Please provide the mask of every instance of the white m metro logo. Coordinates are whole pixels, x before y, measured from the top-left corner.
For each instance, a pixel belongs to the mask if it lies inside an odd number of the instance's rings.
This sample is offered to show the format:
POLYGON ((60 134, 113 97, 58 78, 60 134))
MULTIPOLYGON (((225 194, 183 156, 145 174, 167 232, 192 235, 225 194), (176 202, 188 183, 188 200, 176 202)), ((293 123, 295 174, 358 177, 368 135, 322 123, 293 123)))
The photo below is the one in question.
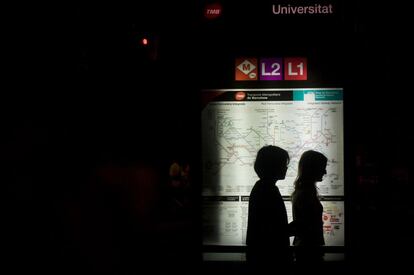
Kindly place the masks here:
POLYGON ((239 70, 246 75, 247 75, 255 69, 256 69, 256 66, 247 60, 246 60, 240 64, 237 68, 239 70))
POLYGON ((249 81, 253 80, 257 80, 258 74, 258 70, 257 59, 255 58, 236 58, 235 71, 235 80, 245 80, 249 81))

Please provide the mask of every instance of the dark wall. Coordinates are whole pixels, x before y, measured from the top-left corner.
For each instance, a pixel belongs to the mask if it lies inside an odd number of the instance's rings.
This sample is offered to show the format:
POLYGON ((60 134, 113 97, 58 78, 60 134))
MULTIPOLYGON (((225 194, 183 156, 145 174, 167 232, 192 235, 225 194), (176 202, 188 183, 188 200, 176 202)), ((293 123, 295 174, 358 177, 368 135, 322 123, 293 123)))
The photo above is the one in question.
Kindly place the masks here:
MULTIPOLYGON (((7 263, 16 273, 36 269, 52 273, 70 273, 86 270, 97 273, 138 271, 147 266, 156 266, 156 271, 179 270, 181 264, 197 267, 201 260, 200 217, 198 201, 199 182, 199 108, 198 93, 201 88, 243 87, 232 80, 234 57, 249 55, 260 57, 267 55, 306 55, 310 62, 309 68, 320 75, 300 85, 343 86, 345 93, 345 113, 348 198, 347 231, 350 259, 363 263, 394 263, 407 257, 393 252, 414 245, 408 224, 413 217, 411 200, 413 176, 410 86, 412 57, 409 22, 410 17, 402 4, 392 3, 386 6, 348 1, 341 2, 341 13, 328 24, 319 21, 279 20, 253 15, 245 28, 240 28, 240 21, 250 13, 263 11, 261 6, 245 1, 223 4, 223 16, 213 21, 206 20, 202 14, 203 3, 152 3, 120 4, 86 4, 62 6, 21 6, 12 8, 6 47, 6 90, 3 94, 1 113, 2 132, 1 141, 2 180, 4 188, 7 263), (170 182, 169 168, 174 161, 184 165, 190 162, 194 185, 188 196, 193 204, 182 213, 172 202, 177 194, 168 187, 170 182), (143 34, 159 44, 145 49, 138 41, 143 34), (159 262, 169 263, 160 267, 159 262)), ((292 88, 297 83, 283 83, 292 88)))

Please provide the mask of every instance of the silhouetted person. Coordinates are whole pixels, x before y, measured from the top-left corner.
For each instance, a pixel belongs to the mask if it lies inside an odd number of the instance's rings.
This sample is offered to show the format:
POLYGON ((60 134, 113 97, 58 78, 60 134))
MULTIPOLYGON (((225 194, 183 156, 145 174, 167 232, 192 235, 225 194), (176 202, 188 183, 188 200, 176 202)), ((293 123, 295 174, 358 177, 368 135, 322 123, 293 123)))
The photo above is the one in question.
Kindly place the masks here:
POLYGON ((323 250, 324 240, 322 215, 323 207, 319 199, 316 183, 322 181, 323 176, 326 174, 327 158, 322 154, 316 151, 310 150, 303 153, 299 161, 298 168, 298 174, 294 184, 295 189, 292 195, 292 209, 295 228, 295 237, 293 243, 295 247, 295 255, 298 265, 302 267, 307 267, 320 264, 323 260, 324 254, 323 250))
POLYGON ((285 178, 288 164, 290 159, 287 151, 281 148, 269 145, 264 147, 259 150, 255 161, 254 168, 259 178, 250 193, 248 218, 247 237, 246 241, 247 247, 246 259, 251 270, 256 274, 264 274, 276 270, 284 271, 288 269, 293 260, 293 258, 290 247, 288 219, 285 205, 279 190, 276 184, 277 181, 285 178))

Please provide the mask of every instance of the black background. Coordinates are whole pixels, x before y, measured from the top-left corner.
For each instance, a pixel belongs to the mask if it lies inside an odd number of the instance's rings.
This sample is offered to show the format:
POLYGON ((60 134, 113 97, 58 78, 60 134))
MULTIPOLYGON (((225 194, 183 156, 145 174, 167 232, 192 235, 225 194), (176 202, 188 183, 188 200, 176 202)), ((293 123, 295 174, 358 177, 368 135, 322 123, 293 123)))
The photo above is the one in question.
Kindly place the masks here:
MULTIPOLYGON (((401 3, 361 3, 357 1, 335 2, 341 7, 339 15, 328 19, 302 17, 276 19, 263 13, 271 10, 268 2, 260 4, 250 1, 223 2, 223 15, 213 21, 203 18, 204 1, 191 3, 152 1, 149 3, 82 3, 63 5, 23 5, 8 8, 5 42, 1 122, 1 153, 4 212, 5 244, 7 268, 13 273, 41 270, 45 273, 67 273, 82 272, 115 274, 138 273, 149 266, 155 272, 179 271, 183 265, 198 270, 201 265, 201 226, 199 201, 200 174, 199 93, 201 88, 272 87, 343 87, 345 92, 345 138, 347 198, 347 243, 349 268, 359 263, 368 268, 390 266, 394 268, 408 265, 408 254, 402 254, 402 248, 412 249, 413 241, 410 226, 413 216, 411 200, 413 188, 411 79, 412 73, 412 48, 409 10, 401 3), (233 80, 234 57, 290 56, 307 56, 310 79, 302 83, 238 83, 233 80), (191 164, 193 177, 192 206, 183 226, 178 226, 162 203, 162 187, 168 179, 168 169, 172 161, 191 164), (144 171, 135 184, 139 184, 154 176, 155 192, 162 213, 149 211, 141 221, 132 209, 146 201, 129 197, 133 171, 144 171), (143 35, 150 38, 149 48, 138 43, 143 35), (112 182, 104 172, 117 174, 112 182), (114 188, 113 182, 122 182, 114 188), (93 219, 97 216, 112 218, 93 219)), ((138 189, 137 193, 145 195, 146 189, 138 189)))

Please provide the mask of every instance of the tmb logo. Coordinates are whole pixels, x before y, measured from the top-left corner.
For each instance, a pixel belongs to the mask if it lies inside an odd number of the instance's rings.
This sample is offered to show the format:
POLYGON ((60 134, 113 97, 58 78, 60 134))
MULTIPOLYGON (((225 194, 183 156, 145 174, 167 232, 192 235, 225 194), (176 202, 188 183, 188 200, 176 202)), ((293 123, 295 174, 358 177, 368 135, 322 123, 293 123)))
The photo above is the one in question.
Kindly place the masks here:
POLYGON ((214 19, 219 17, 222 13, 222 8, 221 4, 217 3, 212 3, 214 4, 209 4, 205 6, 204 11, 204 16, 208 19, 214 19))
POLYGON ((257 64, 257 59, 255 58, 236 58, 236 62, 235 64, 236 68, 235 73, 235 79, 238 80, 257 80, 258 73, 257 64))
POLYGON ((235 100, 240 101, 244 100, 246 97, 246 93, 242 91, 240 91, 236 93, 235 96, 235 100))

